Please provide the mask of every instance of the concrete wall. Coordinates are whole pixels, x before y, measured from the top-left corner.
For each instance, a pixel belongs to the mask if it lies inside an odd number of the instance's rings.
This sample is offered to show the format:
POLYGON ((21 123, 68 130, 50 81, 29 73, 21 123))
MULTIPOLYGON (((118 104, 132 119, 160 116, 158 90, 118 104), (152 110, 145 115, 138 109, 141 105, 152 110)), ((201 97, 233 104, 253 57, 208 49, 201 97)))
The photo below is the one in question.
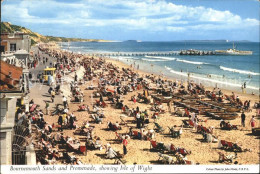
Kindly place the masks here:
POLYGON ((1 165, 11 165, 12 163, 12 138, 10 137, 12 137, 11 133, 12 135, 11 129, 10 131, 2 132, 0 132, 0 143, 1 147, 0 145, 1 150, 0 148, 1 154, 1 165))
POLYGON ((12 164, 12 131, 14 124, 15 119, 16 103, 18 97, 20 97, 20 94, 16 95, 18 96, 9 97, 11 98, 5 97, 7 98, 1 98, 1 120, 0 131, 1 157, 1 165, 4 164, 12 164))

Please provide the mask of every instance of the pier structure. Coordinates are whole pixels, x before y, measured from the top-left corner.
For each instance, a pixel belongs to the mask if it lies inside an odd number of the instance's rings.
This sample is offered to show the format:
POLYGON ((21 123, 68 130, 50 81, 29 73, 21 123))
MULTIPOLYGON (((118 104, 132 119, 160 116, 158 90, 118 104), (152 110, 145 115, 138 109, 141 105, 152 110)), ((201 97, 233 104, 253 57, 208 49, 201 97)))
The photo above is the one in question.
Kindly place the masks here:
POLYGON ((187 50, 173 51, 169 51, 147 52, 94 52, 86 53, 87 56, 98 56, 102 57, 119 56, 125 57, 130 56, 166 56, 183 55, 190 55, 194 56, 199 55, 214 55, 216 54, 215 51, 201 50, 194 50, 190 49, 192 50, 187 50))
POLYGON ((87 56, 99 56, 103 57, 116 56, 125 56, 123 57, 132 56, 169 56, 178 55, 181 53, 178 51, 169 51, 165 52, 98 52, 100 53, 96 52, 86 53, 87 56))
POLYGON ((189 50, 181 50, 179 53, 179 55, 215 55, 216 54, 215 51, 205 50, 195 50, 191 49, 189 50))

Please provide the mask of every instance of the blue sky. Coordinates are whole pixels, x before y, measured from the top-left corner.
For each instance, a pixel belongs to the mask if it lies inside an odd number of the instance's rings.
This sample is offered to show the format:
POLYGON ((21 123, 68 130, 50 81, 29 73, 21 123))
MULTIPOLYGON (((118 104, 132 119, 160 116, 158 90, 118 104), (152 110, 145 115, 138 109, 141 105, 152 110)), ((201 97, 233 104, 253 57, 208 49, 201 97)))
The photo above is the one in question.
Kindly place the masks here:
POLYGON ((163 41, 186 40, 212 40, 219 39, 259 41, 259 0, 154 0, 5 0, 2 4, 2 21, 6 21, 29 28, 33 31, 46 35, 70 37, 116 40, 131 40, 129 39, 148 41, 163 41))

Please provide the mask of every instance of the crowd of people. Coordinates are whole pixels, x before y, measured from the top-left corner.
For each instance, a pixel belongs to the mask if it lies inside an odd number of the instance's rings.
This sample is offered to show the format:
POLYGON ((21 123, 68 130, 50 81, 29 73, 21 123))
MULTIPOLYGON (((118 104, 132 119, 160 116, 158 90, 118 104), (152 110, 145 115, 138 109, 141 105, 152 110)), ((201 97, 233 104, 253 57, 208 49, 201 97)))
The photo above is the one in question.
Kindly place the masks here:
MULTIPOLYGON (((69 108, 70 103, 80 103, 79 109, 88 115, 95 119, 95 123, 103 124, 104 117, 109 121, 108 128, 115 131, 120 130, 119 122, 113 123, 109 120, 109 117, 105 116, 103 111, 108 104, 116 109, 120 109, 126 116, 133 118, 135 124, 134 129, 140 130, 136 135, 142 140, 151 140, 155 138, 155 130, 152 129, 148 130, 145 126, 150 124, 153 118, 155 123, 166 110, 161 102, 155 99, 151 92, 165 96, 182 95, 199 96, 204 95, 215 101, 222 102, 228 98, 230 102, 240 104, 241 100, 234 94, 231 96, 225 96, 220 89, 213 89, 213 91, 206 91, 203 85, 190 82, 186 87, 184 81, 178 81, 166 80, 160 76, 150 75, 142 76, 136 72, 129 68, 120 68, 108 62, 103 58, 99 58, 87 57, 83 55, 59 50, 51 50, 47 48, 39 47, 40 51, 58 60, 50 65, 56 68, 56 83, 51 85, 48 91, 51 97, 51 102, 55 104, 55 95, 62 95, 62 108, 58 113, 59 107, 56 112, 51 115, 58 115, 57 125, 53 124, 51 125, 45 122, 43 111, 36 109, 29 113, 19 112, 18 119, 27 119, 38 127, 39 138, 35 146, 43 151, 38 160, 43 164, 55 164, 60 158, 64 162, 68 161, 73 164, 83 164, 76 155, 72 156, 65 152, 60 153, 61 147, 66 146, 67 150, 70 149, 78 153, 85 152, 88 150, 97 149, 101 150, 106 148, 106 158, 116 158, 120 159, 129 152, 127 148, 128 143, 135 135, 134 131, 130 128, 129 136, 124 136, 120 139, 120 143, 122 143, 123 155, 112 147, 109 143, 103 144, 106 140, 94 135, 96 128, 88 121, 84 122, 82 126, 77 125, 77 119, 73 112, 69 108), (89 101, 85 104, 83 91, 79 87, 87 82, 92 82, 86 89, 95 90, 95 95, 100 99, 95 102, 89 101), (61 92, 60 86, 64 77, 69 74, 75 76, 70 83, 71 100, 61 92), (82 143, 76 138, 64 136, 64 129, 68 129, 85 136, 83 144, 86 149, 82 148, 82 143), (129 93, 143 91, 137 95, 133 95, 131 100, 134 104, 130 106, 123 97, 129 93), (139 109, 138 102, 152 105, 151 111, 139 109), (82 78, 78 76, 77 71, 82 67, 85 69, 82 78), (96 86, 93 85, 93 80, 96 80, 96 86), (52 131, 57 127, 57 132, 52 131)), ((187 116, 197 131, 201 122, 206 121, 201 119, 197 113, 188 111, 188 109, 184 110, 172 105, 172 103, 168 103, 168 112, 176 115, 187 116), (175 111, 172 113, 172 107, 175 111)), ((175 125, 170 128, 174 132, 178 132, 180 136, 183 132, 182 125, 175 125)), ((244 111, 250 111, 250 100, 242 104, 244 111)), ((47 57, 41 58, 38 52, 37 60, 44 63, 48 62, 47 57)), ((46 115, 50 114, 50 103, 46 101, 46 115)), ((245 113, 243 112, 241 116, 241 124, 245 127, 245 113)), ((256 126, 256 122, 253 116, 250 122, 252 128, 256 126)), ((211 135, 214 128, 210 127, 211 135)), ((123 127, 129 127, 126 122, 123 127)), ((32 100, 31 107, 35 104, 32 100)))

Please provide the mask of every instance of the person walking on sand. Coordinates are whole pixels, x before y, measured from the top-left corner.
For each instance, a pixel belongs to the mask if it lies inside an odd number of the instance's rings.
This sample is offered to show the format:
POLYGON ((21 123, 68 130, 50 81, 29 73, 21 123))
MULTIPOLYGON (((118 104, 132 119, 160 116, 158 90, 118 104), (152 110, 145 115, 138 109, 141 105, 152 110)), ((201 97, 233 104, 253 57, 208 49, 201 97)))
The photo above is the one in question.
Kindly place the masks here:
POLYGON ((125 156, 127 154, 127 150, 126 145, 127 147, 128 142, 126 138, 126 136, 123 141, 123 152, 125 156))
POLYGON ((244 128, 245 126, 245 117, 246 117, 244 113, 245 112, 242 112, 241 117, 241 124, 244 128))
POLYGON ((52 103, 54 103, 55 93, 55 91, 53 89, 51 92, 51 97, 52 103))
POLYGON ((168 108, 168 112, 172 113, 171 112, 171 102, 168 102, 167 104, 168 108))
POLYGON ((63 131, 62 126, 63 122, 63 118, 61 114, 58 119, 58 123, 59 127, 58 125, 58 131, 63 131))
POLYGON ((78 78, 77 74, 76 73, 75 71, 74 81, 77 82, 78 78))
POLYGON ((256 125, 256 119, 255 121, 254 117, 253 115, 250 121, 250 123, 252 130, 256 125))
POLYGON ((67 108, 68 102, 67 104, 67 99, 64 95, 63 97, 62 101, 63 99, 63 104, 64 108, 67 108))
POLYGON ((246 93, 246 83, 245 81, 243 85, 244 89, 244 93, 246 93))

